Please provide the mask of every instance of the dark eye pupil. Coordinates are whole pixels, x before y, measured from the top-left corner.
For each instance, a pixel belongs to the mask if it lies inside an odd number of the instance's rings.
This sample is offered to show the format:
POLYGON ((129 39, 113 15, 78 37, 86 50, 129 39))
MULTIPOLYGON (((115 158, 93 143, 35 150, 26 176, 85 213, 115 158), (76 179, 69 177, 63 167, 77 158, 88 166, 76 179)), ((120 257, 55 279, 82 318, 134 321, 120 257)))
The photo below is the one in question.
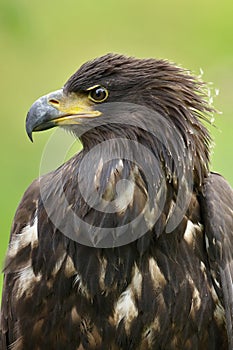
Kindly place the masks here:
POLYGON ((106 93, 105 89, 104 89, 100 87, 99 87, 95 89, 94 89, 91 94, 91 97, 95 100, 97 101, 101 101, 105 99, 106 95, 106 93))

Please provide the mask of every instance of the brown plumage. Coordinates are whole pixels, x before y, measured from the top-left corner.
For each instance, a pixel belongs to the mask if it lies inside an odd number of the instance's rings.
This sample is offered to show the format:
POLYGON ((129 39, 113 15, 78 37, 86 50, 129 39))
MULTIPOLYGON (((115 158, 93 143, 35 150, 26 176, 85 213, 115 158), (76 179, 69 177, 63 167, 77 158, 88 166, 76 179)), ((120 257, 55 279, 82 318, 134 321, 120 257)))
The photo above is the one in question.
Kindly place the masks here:
POLYGON ((27 116, 26 127, 30 139, 33 131, 38 131, 59 125, 72 132, 84 144, 81 152, 54 171, 34 181, 25 193, 15 215, 4 271, 5 275, 1 315, 1 349, 23 350, 62 349, 74 350, 109 349, 114 350, 145 349, 231 349, 233 345, 233 308, 232 265, 233 257, 232 190, 222 176, 209 172, 209 151, 210 135, 200 120, 205 119, 214 111, 207 103, 204 85, 186 71, 164 60, 128 58, 124 56, 109 54, 86 63, 68 80, 63 89, 43 97, 34 103, 27 116))

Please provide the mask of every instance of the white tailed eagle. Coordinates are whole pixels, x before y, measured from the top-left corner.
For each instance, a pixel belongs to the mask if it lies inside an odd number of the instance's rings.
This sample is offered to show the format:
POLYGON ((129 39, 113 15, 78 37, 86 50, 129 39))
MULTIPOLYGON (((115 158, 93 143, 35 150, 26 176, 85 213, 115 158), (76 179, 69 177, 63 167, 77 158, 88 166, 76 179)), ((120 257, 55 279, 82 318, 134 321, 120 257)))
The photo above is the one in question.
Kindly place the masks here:
POLYGON ((233 191, 222 176, 209 171, 209 146, 212 139, 202 121, 208 119, 213 110, 208 103, 204 84, 186 71, 164 60, 140 59, 114 54, 108 54, 84 64, 67 82, 63 88, 40 98, 32 106, 27 116, 26 127, 29 138, 35 132, 58 126, 72 132, 82 143, 83 149, 56 170, 35 180, 25 193, 15 215, 4 270, 4 282, 1 311, 0 342, 1 350, 140 350, 153 349, 168 350, 233 349, 233 191))

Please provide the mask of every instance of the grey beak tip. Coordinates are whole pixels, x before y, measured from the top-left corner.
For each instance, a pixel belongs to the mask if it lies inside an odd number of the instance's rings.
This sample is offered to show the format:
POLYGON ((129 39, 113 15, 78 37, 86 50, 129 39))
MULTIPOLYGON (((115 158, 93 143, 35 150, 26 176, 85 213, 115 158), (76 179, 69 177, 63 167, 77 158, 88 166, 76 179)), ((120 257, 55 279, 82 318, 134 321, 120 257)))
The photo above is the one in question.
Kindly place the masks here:
POLYGON ((32 133, 28 133, 28 136, 31 142, 33 143, 33 140, 32 133))
POLYGON ((29 113, 27 114, 26 123, 26 132, 31 142, 33 142, 32 133, 33 130, 31 129, 33 129, 30 118, 29 117, 29 113))

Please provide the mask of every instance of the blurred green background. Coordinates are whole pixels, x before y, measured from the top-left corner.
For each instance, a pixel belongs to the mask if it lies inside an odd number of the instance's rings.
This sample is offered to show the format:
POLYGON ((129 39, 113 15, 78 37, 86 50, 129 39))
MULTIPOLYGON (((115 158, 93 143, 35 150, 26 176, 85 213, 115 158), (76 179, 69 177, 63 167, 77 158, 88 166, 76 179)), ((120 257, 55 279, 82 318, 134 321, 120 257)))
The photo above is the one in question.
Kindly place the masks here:
POLYGON ((213 87, 220 90, 219 96, 214 99, 214 106, 223 113, 216 116, 215 124, 218 128, 210 127, 216 145, 213 153, 211 169, 221 172, 233 185, 232 163, 233 111, 233 23, 232 19, 233 7, 232 1, 219 2, 210 0, 185 1, 181 0, 154 1, 124 0, 80 1, 76 0, 56 1, 0 0, 0 47, 1 63, 0 67, 1 125, 1 168, 0 175, 1 197, 0 220, 1 227, 0 240, 0 262, 3 263, 9 237, 10 228, 14 213, 21 197, 26 188, 39 173, 39 166, 43 149, 49 136, 54 131, 49 131, 35 135, 35 142, 31 144, 25 133, 24 122, 27 111, 34 100, 43 94, 60 88, 69 76, 85 61, 108 52, 117 52, 140 57, 149 57, 166 58, 190 69, 198 76, 200 68, 204 71, 203 80, 213 82, 213 87))

